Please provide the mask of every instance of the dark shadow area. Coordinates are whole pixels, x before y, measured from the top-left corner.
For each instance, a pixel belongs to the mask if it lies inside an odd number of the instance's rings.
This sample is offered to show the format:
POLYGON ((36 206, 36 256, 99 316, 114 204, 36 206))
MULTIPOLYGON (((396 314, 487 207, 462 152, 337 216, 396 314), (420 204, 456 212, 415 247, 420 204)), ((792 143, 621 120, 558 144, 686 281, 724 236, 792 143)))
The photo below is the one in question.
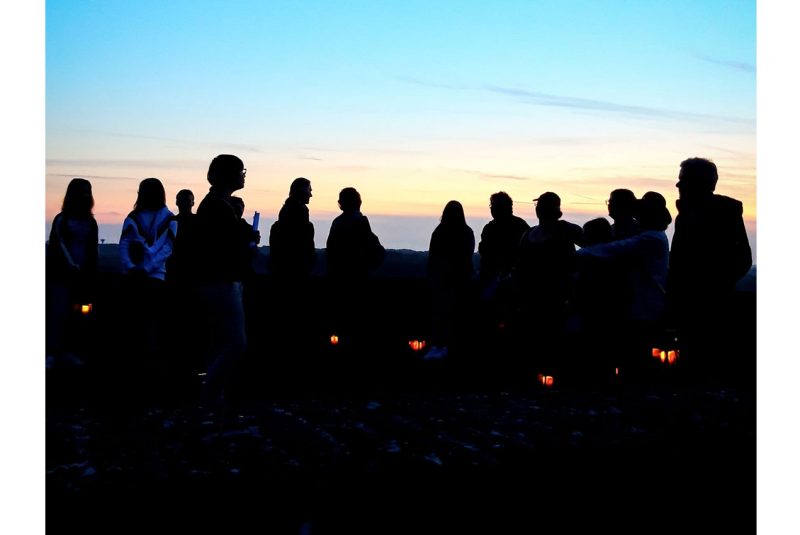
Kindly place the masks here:
POLYGON ((755 530, 755 292, 737 292, 728 369, 715 381, 697 382, 683 375, 679 360, 672 368, 650 356, 650 370, 636 378, 583 366, 591 357, 591 342, 574 348, 568 336, 563 337, 564 354, 551 371, 556 383, 549 389, 539 382, 540 362, 516 319, 478 313, 479 291, 473 287, 467 322, 459 326, 452 352, 444 361, 424 362, 412 343, 426 341, 430 333, 430 289, 423 277, 378 276, 368 279, 358 351, 353 350, 351 334, 336 328, 337 303, 324 277, 311 276, 302 317, 282 317, 281 309, 271 306, 278 290, 272 277, 257 274, 244 283, 249 350, 223 407, 207 407, 198 403, 201 367, 193 359, 192 326, 168 313, 171 336, 165 360, 155 369, 124 355, 126 281, 120 274, 101 272, 91 314, 75 314, 74 330, 85 366, 52 368, 47 373, 47 532, 112 532, 123 526, 160 531, 205 532, 327 533, 498 532, 514 529, 571 532, 585 529, 637 533, 658 529, 704 531, 755 530), (287 332, 287 323, 302 327, 287 332))

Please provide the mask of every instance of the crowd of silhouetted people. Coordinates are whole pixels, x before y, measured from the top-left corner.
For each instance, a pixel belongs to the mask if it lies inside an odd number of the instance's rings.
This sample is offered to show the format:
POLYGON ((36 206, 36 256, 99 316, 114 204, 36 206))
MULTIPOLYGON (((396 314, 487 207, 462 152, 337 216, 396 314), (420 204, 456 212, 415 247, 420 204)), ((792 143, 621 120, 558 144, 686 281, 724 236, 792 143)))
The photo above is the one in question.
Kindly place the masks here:
MULTIPOLYGON (((691 158, 681 162, 671 250, 665 230, 674 220, 661 193, 650 191, 638 198, 628 189, 614 189, 606 202, 610 219, 596 218, 581 226, 562 219, 561 198, 554 192, 543 192, 534 200, 537 223, 532 226, 514 214, 512 197, 501 191, 489 196, 492 220, 483 227, 477 247, 480 268, 474 273, 475 234, 466 221, 462 204, 449 200, 430 239, 427 264, 430 304, 430 330, 423 362, 457 360, 458 338, 470 316, 481 318, 483 327, 512 329, 516 351, 529 354, 539 369, 557 369, 563 360, 581 358, 580 367, 635 370, 644 364, 649 348, 669 335, 687 364, 710 375, 729 349, 735 285, 753 265, 740 201, 714 193, 718 178, 716 165, 707 159, 691 158)), ((119 242, 119 257, 126 282, 124 300, 127 311, 120 351, 156 373, 165 366, 163 344, 165 327, 170 324, 171 336, 196 340, 187 358, 203 373, 205 396, 221 397, 249 348, 242 286, 252 279, 261 237, 259 231, 243 219, 244 200, 232 194, 245 186, 246 169, 240 157, 223 154, 212 159, 207 173, 210 189, 193 213, 194 193, 184 189, 176 194, 177 215, 167 208, 165 187, 157 177, 141 180, 133 210, 125 217, 119 242)), ((90 303, 98 269, 98 227, 93 215, 94 200, 90 181, 75 177, 68 185, 60 213, 53 219, 47 254, 47 363, 81 363, 70 347, 69 317, 76 303, 90 303)), ((356 188, 344 187, 337 200, 342 213, 333 220, 326 243, 325 258, 330 296, 337 303, 336 330, 362 352, 367 350, 369 275, 383 263, 386 251, 361 211, 362 199, 356 188)), ((269 270, 282 334, 290 341, 307 336, 306 311, 313 306, 312 271, 318 260, 308 206, 312 193, 311 181, 301 177, 291 183, 289 194, 269 232, 269 270)), ((377 349, 370 358, 381 359, 377 349)))

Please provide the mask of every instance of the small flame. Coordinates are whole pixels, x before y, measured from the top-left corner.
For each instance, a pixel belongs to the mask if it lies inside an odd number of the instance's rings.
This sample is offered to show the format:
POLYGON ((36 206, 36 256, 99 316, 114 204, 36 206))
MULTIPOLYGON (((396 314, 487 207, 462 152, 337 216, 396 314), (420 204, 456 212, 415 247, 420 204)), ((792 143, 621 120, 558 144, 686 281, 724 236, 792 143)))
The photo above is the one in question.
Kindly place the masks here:
POLYGON ((675 364, 678 358, 679 354, 679 350, 669 350, 667 354, 667 361, 670 365, 675 364))
POLYGON ((661 354, 661 350, 658 348, 653 348, 651 353, 654 358, 659 358, 661 354))
POLYGON ((537 380, 544 386, 548 388, 552 387, 554 383, 554 379, 553 376, 545 375, 541 373, 537 375, 537 380))
POLYGON ((667 352, 665 351, 661 351, 659 357, 662 363, 666 361, 667 359, 667 352))
POLYGON ((410 348, 414 351, 416 352, 420 351, 426 347, 426 341, 422 340, 410 340, 408 343, 410 348))
POLYGON ((332 345, 336 345, 339 343, 339 339, 338 335, 334 334, 330 336, 330 344, 332 345))
POLYGON ((83 315, 87 315, 91 312, 92 308, 92 304, 84 304, 80 305, 80 311, 83 315))

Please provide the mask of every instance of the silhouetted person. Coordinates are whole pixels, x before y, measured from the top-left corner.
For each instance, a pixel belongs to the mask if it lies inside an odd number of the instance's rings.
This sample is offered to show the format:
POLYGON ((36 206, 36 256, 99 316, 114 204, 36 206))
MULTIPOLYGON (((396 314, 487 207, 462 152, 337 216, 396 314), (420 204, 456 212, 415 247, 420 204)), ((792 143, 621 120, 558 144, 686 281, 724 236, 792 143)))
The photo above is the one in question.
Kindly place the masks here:
POLYGON ((119 252, 123 272, 127 277, 127 287, 130 292, 128 303, 129 320, 127 332, 133 336, 126 345, 135 358, 140 358, 149 372, 162 372, 166 365, 159 359, 166 330, 164 325, 166 314, 166 263, 172 252, 177 229, 177 223, 172 212, 167 208, 164 186, 158 178, 147 178, 140 182, 133 211, 124 219, 119 245, 119 252))
POLYGON ((379 267, 385 255, 385 250, 376 235, 372 232, 368 218, 361 213, 360 209, 362 202, 359 192, 355 188, 349 187, 341 190, 338 201, 342 213, 333 220, 326 245, 326 262, 329 276, 338 281, 362 280, 368 278, 369 270, 379 267))
POLYGON ((583 233, 579 245, 583 247, 611 242, 614 238, 612 226, 607 219, 600 217, 586 222, 582 227, 583 233))
POLYGON ((178 208, 178 214, 173 217, 177 223, 177 231, 173 250, 167 262, 167 280, 181 284, 186 283, 187 274, 187 268, 186 263, 189 262, 183 249, 191 244, 194 225, 196 215, 192 211, 195 201, 194 195, 192 191, 187 189, 181 189, 176 196, 176 205, 178 208))
POLYGON ((635 213, 637 204, 637 200, 633 192, 627 189, 616 189, 611 192, 607 202, 608 214, 614 222, 611 227, 613 237, 617 240, 628 238, 638 233, 640 229, 639 224, 635 217, 635 213))
MULTIPOLYGON (((326 260, 331 292, 331 302, 335 304, 336 323, 342 331, 338 334, 360 338, 365 331, 364 325, 370 313, 370 301, 367 291, 367 281, 370 270, 379 267, 385 257, 385 250, 376 235, 372 232, 368 218, 360 212, 362 201, 359 193, 355 188, 347 187, 340 191, 338 203, 342 213, 333 220, 326 245, 326 260)), ((357 344, 364 340, 352 340, 357 344)))
POLYGON ((617 340, 617 352, 625 361, 615 364, 638 370, 646 363, 648 346, 663 329, 665 309, 665 290, 669 258, 669 243, 665 232, 672 220, 663 196, 655 192, 648 192, 637 202, 635 211, 640 229, 639 233, 628 238, 582 248, 577 252, 578 258, 590 258, 610 261, 608 265, 628 278, 628 282, 623 289, 611 286, 617 292, 609 298, 609 303, 619 303, 623 306, 614 307, 615 313, 611 318, 616 328, 608 327, 615 332, 617 340))
POLYGON ((483 290, 496 285, 511 274, 521 237, 529 228, 528 223, 518 216, 513 215, 513 201, 507 193, 501 191, 490 195, 490 209, 493 219, 485 225, 482 231, 478 250, 480 257, 479 279, 483 290))
POLYGON ((282 279, 297 279, 301 280, 310 276, 316 260, 316 254, 314 242, 314 228, 309 219, 309 211, 307 206, 312 196, 312 190, 310 180, 301 177, 294 180, 291 185, 289 195, 279 213, 278 220, 272 225, 269 238, 270 248, 270 264, 273 275, 282 279))
POLYGON ((273 309, 274 321, 270 323, 275 328, 277 353, 283 356, 282 363, 301 371, 308 366, 300 360, 312 353, 312 338, 307 335, 311 325, 309 299, 313 294, 311 273, 316 262, 316 254, 314 240, 314 227, 309 218, 308 204, 312 195, 311 183, 307 178, 299 177, 294 180, 290 187, 289 195, 279 213, 277 221, 271 226, 269 240, 270 249, 269 258, 274 294, 273 309), (304 321, 296 321, 301 316, 304 321))
POLYGON ((575 244, 581 240, 582 228, 575 224, 561 220, 560 197, 552 192, 545 192, 535 199, 538 224, 530 228, 520 240, 515 276, 519 283, 521 303, 526 323, 523 327, 534 337, 528 341, 532 345, 529 350, 538 356, 545 365, 553 365, 561 350, 557 345, 565 325, 567 300, 571 297, 573 286, 573 275, 575 264, 575 244))
POLYGON ((245 208, 245 204, 242 198, 235 196, 231 196, 229 200, 238 218, 238 222, 240 229, 239 237, 242 247, 246 252, 246 256, 243 263, 243 278, 246 279, 252 276, 254 272, 252 264, 258 253, 258 245, 260 242, 260 232, 243 218, 245 208))
POLYGON ((424 358, 429 360, 443 358, 447 356, 456 338, 456 329, 462 319, 469 289, 469 284, 473 275, 473 266, 472 259, 475 248, 474 232, 466 223, 463 207, 458 201, 451 200, 447 203, 443 211, 440 222, 432 234, 429 248, 427 269, 432 291, 432 302, 433 314, 431 342, 432 346, 424 358))
POLYGON ((46 350, 48 367, 59 364, 56 360, 68 363, 81 363, 78 358, 67 353, 71 349, 72 341, 68 339, 68 321, 72 304, 91 304, 98 265, 98 226, 92 212, 94 205, 91 183, 84 178, 73 178, 68 185, 63 201, 61 211, 53 220, 46 251, 46 277, 47 297, 46 350))
POLYGON ((743 219, 743 206, 740 201, 714 193, 718 178, 717 166, 707 159, 691 158, 682 162, 678 182, 679 198, 676 203, 678 211, 670 255, 668 293, 672 313, 679 330, 679 336, 690 366, 721 372, 736 363, 732 357, 724 364, 721 359, 728 350, 734 333, 730 326, 733 319, 735 285, 749 270, 752 264, 752 255, 743 219))
POLYGON ((199 297, 198 312, 202 320, 200 333, 205 341, 207 370, 205 396, 209 402, 220 402, 226 389, 231 385, 233 375, 247 350, 242 280, 247 272, 250 259, 250 251, 246 244, 236 201, 232 199, 232 193, 243 188, 245 184, 246 170, 241 159, 233 155, 223 154, 215 157, 209 165, 207 179, 211 186, 208 193, 200 204, 197 211, 195 240, 193 248, 194 268, 199 297))

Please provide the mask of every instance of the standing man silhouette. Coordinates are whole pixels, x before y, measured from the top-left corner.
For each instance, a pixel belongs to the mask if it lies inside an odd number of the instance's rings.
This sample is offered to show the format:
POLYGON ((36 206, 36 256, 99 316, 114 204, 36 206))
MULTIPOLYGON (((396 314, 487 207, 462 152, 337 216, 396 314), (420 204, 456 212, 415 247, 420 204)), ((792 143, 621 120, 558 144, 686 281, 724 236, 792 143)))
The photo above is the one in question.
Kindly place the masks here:
POLYGON ((678 210, 670 255, 667 289, 670 307, 687 360, 687 364, 703 374, 719 375, 732 367, 731 359, 722 360, 734 346, 732 337, 736 329, 732 328, 735 284, 749 271, 752 264, 752 255, 743 219, 743 205, 740 201, 714 193, 718 179, 717 166, 709 160, 695 157, 682 161, 677 185, 680 194, 676 204, 678 210))

